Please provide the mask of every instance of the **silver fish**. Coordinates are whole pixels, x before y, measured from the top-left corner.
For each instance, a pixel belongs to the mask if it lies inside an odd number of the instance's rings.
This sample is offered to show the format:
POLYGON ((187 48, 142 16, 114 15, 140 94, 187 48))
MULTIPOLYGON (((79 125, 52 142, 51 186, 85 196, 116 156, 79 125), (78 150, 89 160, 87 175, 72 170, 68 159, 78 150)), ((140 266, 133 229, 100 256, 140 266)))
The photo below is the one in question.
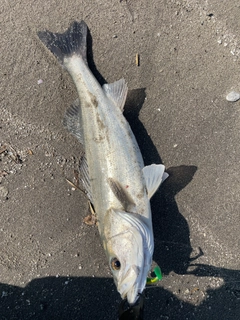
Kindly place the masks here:
POLYGON ((61 64, 70 74, 76 86, 80 103, 80 107, 75 104, 67 111, 64 121, 65 125, 72 134, 76 136, 83 145, 85 150, 85 155, 80 168, 83 175, 83 181, 89 198, 93 205, 97 215, 99 231, 117 289, 123 299, 127 298, 129 304, 134 304, 137 300, 139 295, 145 288, 147 275, 151 267, 154 244, 150 203, 150 199, 167 175, 164 171, 165 167, 159 163, 144 167, 142 156, 135 138, 130 127, 123 114, 123 110, 127 94, 127 86, 124 79, 108 84, 100 85, 93 75, 88 66, 86 54, 86 46, 87 26, 84 21, 72 23, 68 30, 62 34, 55 34, 48 31, 38 32, 39 38, 58 59, 61 64))

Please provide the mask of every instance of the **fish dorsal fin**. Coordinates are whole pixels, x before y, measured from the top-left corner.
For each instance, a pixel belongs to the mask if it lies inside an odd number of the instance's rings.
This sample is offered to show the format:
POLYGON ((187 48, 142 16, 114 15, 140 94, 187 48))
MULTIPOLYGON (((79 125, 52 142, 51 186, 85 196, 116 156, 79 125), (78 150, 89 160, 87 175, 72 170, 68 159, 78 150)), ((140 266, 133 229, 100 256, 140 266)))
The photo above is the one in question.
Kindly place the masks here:
POLYGON ((117 181, 112 178, 109 178, 108 181, 110 187, 113 193, 119 201, 123 207, 127 212, 132 212, 136 205, 135 204, 131 196, 123 186, 117 181))
POLYGON ((122 112, 123 112, 124 106, 126 100, 127 92, 128 90, 127 85, 124 79, 120 79, 120 80, 113 82, 115 83, 105 84, 103 85, 103 89, 108 98, 113 101, 114 104, 118 107, 119 107, 122 112))
POLYGON ((63 124, 66 129, 80 141, 80 143, 84 145, 83 133, 82 128, 81 114, 80 109, 80 104, 79 99, 76 99, 72 105, 68 108, 63 119, 63 124))
POLYGON ((160 185, 168 176, 168 175, 165 171, 164 173, 165 167, 165 166, 161 164, 151 164, 153 165, 146 166, 142 169, 143 173, 146 183, 147 190, 148 194, 148 198, 151 199, 151 198, 156 191, 160 185))

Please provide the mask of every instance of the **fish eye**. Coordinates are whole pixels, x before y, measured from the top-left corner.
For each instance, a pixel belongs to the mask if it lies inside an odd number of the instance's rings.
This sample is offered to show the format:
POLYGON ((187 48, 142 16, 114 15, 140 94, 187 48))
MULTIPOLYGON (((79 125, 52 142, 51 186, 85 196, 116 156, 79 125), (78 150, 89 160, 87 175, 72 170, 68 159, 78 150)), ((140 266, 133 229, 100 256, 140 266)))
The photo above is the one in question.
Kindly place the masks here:
POLYGON ((120 261, 116 258, 113 258, 111 261, 111 268, 114 270, 120 270, 121 266, 121 265, 120 261))

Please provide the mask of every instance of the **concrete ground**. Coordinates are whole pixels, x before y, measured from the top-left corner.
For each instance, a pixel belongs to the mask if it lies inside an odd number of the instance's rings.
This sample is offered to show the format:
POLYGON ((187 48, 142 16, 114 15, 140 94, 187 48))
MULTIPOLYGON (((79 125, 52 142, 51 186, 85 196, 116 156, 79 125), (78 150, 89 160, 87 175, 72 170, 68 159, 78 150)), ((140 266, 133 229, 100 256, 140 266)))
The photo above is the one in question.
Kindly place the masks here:
POLYGON ((73 181, 82 149, 78 142, 66 132, 61 123, 66 108, 78 97, 72 80, 42 45, 36 35, 37 31, 46 29, 56 32, 64 32, 73 20, 85 20, 90 31, 88 46, 90 66, 100 83, 111 82, 124 77, 128 83, 129 91, 125 112, 140 145, 146 164, 163 162, 171 175, 153 198, 152 204, 155 245, 154 261, 162 268, 164 278, 156 287, 146 290, 144 318, 151 320, 162 319, 217 319, 238 320, 240 312, 240 172, 240 102, 228 102, 225 97, 232 89, 240 93, 240 6, 237 0, 220 1, 216 0, 162 0, 62 1, 4 0, 0 6, 1 72, 0 93, 0 308, 0 319, 107 319, 116 319, 120 298, 115 289, 96 227, 83 224, 83 219, 88 213, 87 203, 83 195, 68 184, 66 178, 73 181), (139 57, 139 67, 135 62, 136 53, 139 57))

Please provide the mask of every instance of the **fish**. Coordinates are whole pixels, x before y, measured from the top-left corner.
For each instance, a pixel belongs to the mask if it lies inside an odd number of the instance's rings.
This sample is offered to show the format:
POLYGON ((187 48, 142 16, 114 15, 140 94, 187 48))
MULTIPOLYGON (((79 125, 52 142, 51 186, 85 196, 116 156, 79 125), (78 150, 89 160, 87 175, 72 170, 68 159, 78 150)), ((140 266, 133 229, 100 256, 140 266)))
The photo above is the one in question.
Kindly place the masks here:
POLYGON ((83 146, 85 152, 81 162, 80 169, 85 190, 97 218, 99 232, 116 287, 122 298, 127 300, 130 305, 134 305, 145 288, 147 276, 151 268, 154 243, 150 199, 158 188, 168 175, 165 171, 165 166, 161 164, 152 164, 148 166, 144 166, 143 158, 133 132, 123 114, 128 88, 125 80, 123 79, 101 86, 92 73, 88 66, 87 55, 87 39, 88 27, 84 21, 74 21, 64 33, 53 33, 47 30, 38 32, 38 37, 53 54, 64 68, 69 72, 76 87, 78 98, 66 112, 63 122, 65 127, 74 135, 83 146))

